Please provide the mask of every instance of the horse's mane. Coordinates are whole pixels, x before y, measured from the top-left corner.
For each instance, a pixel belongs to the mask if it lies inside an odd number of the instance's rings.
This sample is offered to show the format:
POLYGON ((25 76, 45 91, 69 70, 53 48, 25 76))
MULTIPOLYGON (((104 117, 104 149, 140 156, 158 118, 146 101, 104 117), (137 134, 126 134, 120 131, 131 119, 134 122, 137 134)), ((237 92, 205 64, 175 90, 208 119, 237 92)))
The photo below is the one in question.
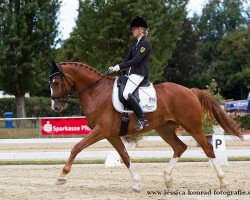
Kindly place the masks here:
POLYGON ((85 67, 84 68, 94 72, 95 73, 102 77, 106 77, 111 79, 115 79, 113 77, 107 76, 103 74, 96 69, 90 66, 85 63, 75 62, 61 62, 60 65, 66 65, 68 64, 77 66, 81 67, 85 67))

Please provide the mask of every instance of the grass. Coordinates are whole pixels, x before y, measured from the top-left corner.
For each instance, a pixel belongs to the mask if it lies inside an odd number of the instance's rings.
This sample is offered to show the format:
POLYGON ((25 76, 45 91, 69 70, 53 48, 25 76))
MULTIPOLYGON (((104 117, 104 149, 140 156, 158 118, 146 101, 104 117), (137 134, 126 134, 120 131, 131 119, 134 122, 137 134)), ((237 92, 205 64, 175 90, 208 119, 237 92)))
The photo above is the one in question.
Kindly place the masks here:
MULTIPOLYGON (((5 128, 5 124, 4 121, 0 121, 0 139, 13 139, 30 138, 35 138, 39 137, 40 129, 40 125, 37 123, 31 123, 34 121, 28 120, 25 123, 26 128, 5 128)), ((13 121, 13 126, 16 127, 16 121, 13 121)))
POLYGON ((153 130, 152 130, 148 132, 144 135, 147 136, 158 136, 158 134, 153 130))
MULTIPOLYGON (((65 164, 66 162, 66 160, 18 160, 16 161, 0 161, 0 165, 50 165, 65 164)), ((170 158, 141 158, 143 159, 135 158, 136 159, 131 159, 133 163, 165 163, 169 162, 170 158)), ((75 159, 74 164, 104 164, 106 160, 102 159, 94 159, 92 160, 76 160, 75 159)), ((182 158, 178 161, 181 162, 208 162, 208 158, 182 158)), ((228 157, 228 160, 231 161, 250 161, 250 157, 228 157)))
POLYGON ((0 139, 15 139, 34 138, 38 138, 39 136, 39 129, 37 128, 0 128, 0 139))

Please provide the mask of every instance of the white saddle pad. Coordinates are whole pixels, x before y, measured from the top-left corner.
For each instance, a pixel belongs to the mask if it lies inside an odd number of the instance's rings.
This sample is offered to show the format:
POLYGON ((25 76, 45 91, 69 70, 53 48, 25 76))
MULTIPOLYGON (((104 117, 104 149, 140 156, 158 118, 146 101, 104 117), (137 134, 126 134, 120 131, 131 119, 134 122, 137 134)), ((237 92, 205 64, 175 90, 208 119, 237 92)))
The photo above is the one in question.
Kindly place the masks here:
MULTIPOLYGON (((152 112, 156 111, 157 107, 157 98, 155 89, 152 83, 150 83, 150 86, 144 87, 140 87, 139 90, 139 95, 140 101, 139 103, 144 113, 152 112)), ((115 80, 113 87, 113 88, 112 100, 114 108, 119 112, 123 113, 124 112, 131 113, 134 111, 130 110, 124 110, 124 107, 122 103, 120 102, 118 94, 118 89, 117 84, 118 76, 115 80)))

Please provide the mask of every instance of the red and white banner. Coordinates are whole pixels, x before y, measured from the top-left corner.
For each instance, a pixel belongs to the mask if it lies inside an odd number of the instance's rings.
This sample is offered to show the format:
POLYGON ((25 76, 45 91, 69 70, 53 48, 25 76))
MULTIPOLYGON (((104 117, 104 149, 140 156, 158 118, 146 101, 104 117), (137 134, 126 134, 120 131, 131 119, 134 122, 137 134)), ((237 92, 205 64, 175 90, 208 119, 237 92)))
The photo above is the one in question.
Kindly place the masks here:
POLYGON ((41 119, 42 131, 41 131, 43 135, 59 135, 63 134, 67 135, 74 134, 89 134, 91 130, 88 126, 87 123, 87 121, 85 117, 81 117, 83 118, 43 118, 41 119))

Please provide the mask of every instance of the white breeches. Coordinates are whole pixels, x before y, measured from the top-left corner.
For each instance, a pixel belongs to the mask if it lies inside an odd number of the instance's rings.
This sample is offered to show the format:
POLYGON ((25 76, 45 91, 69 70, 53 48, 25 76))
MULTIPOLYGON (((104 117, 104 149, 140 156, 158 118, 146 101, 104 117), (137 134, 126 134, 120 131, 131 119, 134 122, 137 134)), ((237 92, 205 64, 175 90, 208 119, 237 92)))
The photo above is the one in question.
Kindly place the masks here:
POLYGON ((144 77, 136 74, 130 74, 128 78, 128 80, 126 84, 125 88, 123 92, 123 96, 125 100, 128 100, 128 95, 133 93, 142 81, 143 81, 144 77))

